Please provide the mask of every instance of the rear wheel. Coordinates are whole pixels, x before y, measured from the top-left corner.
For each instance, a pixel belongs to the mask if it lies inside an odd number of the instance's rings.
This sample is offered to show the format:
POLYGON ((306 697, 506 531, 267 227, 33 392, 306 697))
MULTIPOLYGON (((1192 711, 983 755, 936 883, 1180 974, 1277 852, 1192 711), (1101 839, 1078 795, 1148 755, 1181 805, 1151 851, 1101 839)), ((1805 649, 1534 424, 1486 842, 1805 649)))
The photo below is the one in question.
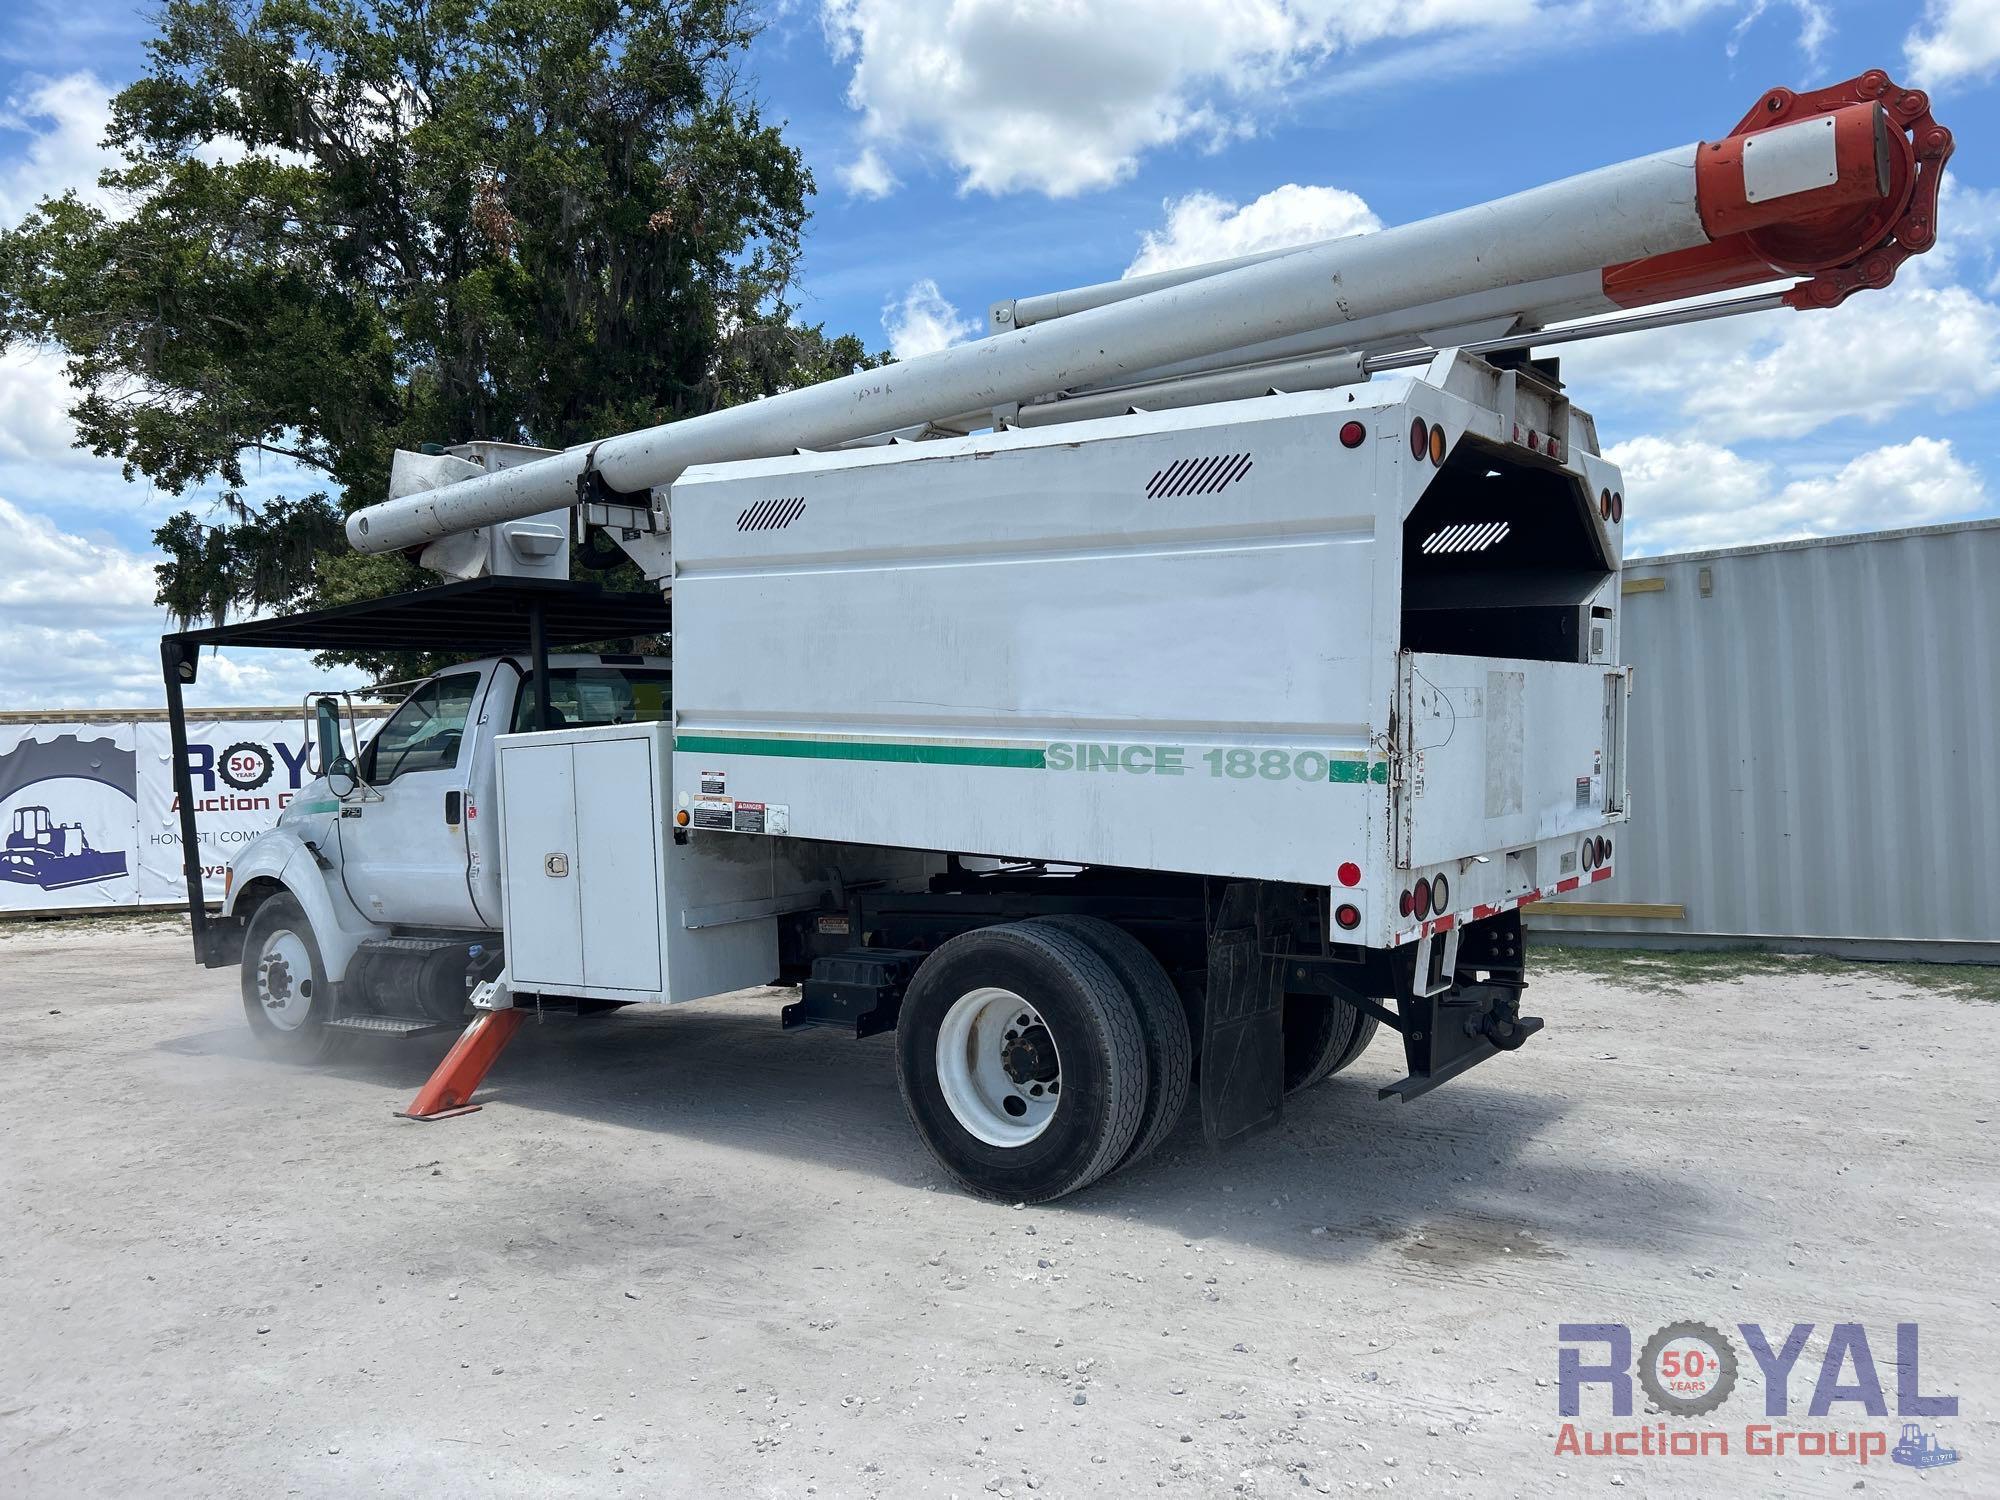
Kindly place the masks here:
POLYGON ((1378 1024, 1375 1018, 1343 998, 1318 994, 1289 992, 1284 997, 1283 1023, 1284 1045, 1284 1088, 1287 1095, 1314 1085, 1351 1064, 1372 1041, 1378 1024))
POLYGON ((1068 931, 1089 945, 1116 975, 1133 1004, 1146 1051, 1148 1089, 1137 1133, 1120 1167, 1139 1162, 1171 1134, 1183 1114, 1190 1090, 1193 1048, 1187 1013, 1171 980, 1154 955, 1131 933, 1102 918, 1082 915, 1060 915, 1035 920, 1042 924, 1068 931))
POLYGON ((265 900, 251 917, 246 931, 241 973, 242 1003, 251 1029, 268 1052, 291 1061, 310 1062, 330 1057, 344 1037, 325 1028, 333 1014, 334 996, 309 922, 295 897, 284 893, 265 900))
POLYGON ((1138 1133, 1147 1098, 1146 1046, 1134 1005, 1115 972, 1091 946, 1069 930, 1040 923, 1018 923, 965 932, 942 945, 922 964, 904 996, 897 1027, 898 1078, 905 1104, 920 1137, 952 1178, 976 1193, 1020 1201, 1045 1201, 1079 1190, 1122 1161, 1138 1133))

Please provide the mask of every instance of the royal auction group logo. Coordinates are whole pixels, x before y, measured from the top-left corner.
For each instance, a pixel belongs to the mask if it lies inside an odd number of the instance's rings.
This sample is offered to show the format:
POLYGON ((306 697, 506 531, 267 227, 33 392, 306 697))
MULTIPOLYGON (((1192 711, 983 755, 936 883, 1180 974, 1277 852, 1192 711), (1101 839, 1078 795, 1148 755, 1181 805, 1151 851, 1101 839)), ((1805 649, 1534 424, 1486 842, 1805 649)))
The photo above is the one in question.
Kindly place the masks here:
POLYGON ((1668 1322, 1636 1346, 1631 1326, 1622 1323, 1560 1324, 1557 1364, 1559 1413, 1567 1419, 1584 1417, 1586 1405, 1609 1409, 1610 1427, 1566 1420, 1558 1431, 1554 1453, 1562 1457, 1665 1458, 1743 1455, 1758 1458, 1842 1459, 1863 1465, 1883 1459, 1922 1470, 1958 1462, 1961 1456, 1917 1421, 1958 1415, 1958 1396, 1923 1392, 1921 1332, 1915 1321, 1894 1323, 1893 1415, 1902 1420, 1899 1433, 1860 1420, 1884 1421, 1893 1410, 1874 1349, 1892 1342, 1880 1328, 1872 1342, 1867 1325, 1856 1322, 1831 1323, 1820 1341, 1813 1323, 1794 1323, 1779 1337, 1759 1323, 1734 1324, 1735 1337, 1706 1321, 1668 1322), (1762 1418, 1731 1427, 1712 1420, 1752 1369, 1762 1385, 1762 1418), (1794 1420, 1793 1384, 1812 1380, 1801 1423, 1794 1420), (1634 1416, 1639 1391, 1656 1421, 1618 1424, 1634 1416))

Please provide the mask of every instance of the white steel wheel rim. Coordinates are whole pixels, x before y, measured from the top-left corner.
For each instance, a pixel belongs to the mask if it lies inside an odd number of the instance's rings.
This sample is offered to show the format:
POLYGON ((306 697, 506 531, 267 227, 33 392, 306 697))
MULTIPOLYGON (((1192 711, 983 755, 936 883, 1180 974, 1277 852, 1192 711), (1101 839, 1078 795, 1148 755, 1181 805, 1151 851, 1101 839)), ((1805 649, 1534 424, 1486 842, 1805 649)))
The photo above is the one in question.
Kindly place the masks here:
POLYGON ((970 1134, 987 1145, 1008 1149, 1024 1147, 1042 1135, 1060 1106, 1061 1059, 1052 1034, 1035 1008, 1014 991, 985 986, 962 995, 945 1014, 936 1043, 936 1073, 942 1096, 957 1122, 970 1134))
POLYGON ((259 954, 255 979, 257 997, 266 1018, 275 1029, 287 1032, 295 1030, 303 1023, 312 1005, 314 982, 310 951, 301 937, 290 930, 280 930, 268 935, 259 954))

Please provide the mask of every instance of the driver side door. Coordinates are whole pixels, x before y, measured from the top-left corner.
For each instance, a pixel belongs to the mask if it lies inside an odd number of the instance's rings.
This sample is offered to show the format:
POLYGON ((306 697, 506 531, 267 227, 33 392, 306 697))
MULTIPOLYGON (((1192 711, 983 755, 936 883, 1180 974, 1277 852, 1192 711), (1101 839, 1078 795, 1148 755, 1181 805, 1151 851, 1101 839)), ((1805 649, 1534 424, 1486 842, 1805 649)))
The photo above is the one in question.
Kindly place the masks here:
POLYGON ((486 674, 473 671, 442 674, 424 683, 392 715, 362 753, 359 766, 366 787, 345 797, 338 822, 343 882, 355 906, 374 922, 471 930, 481 928, 468 877, 465 803, 475 749, 473 723, 486 674))

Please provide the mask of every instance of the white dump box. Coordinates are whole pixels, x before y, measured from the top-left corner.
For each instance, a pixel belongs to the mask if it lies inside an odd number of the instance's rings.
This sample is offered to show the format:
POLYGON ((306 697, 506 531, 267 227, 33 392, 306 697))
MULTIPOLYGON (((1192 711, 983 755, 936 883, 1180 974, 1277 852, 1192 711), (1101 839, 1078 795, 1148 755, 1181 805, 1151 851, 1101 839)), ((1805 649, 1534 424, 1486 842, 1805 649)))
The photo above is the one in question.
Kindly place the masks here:
POLYGON ((1300 883, 1334 890, 1356 923, 1343 940, 1385 948, 1610 870, 1607 826, 1624 816, 1621 744, 1627 676, 1617 662, 1618 472, 1596 455, 1593 425, 1535 373, 1440 359, 1426 378, 1221 406, 691 469, 672 488, 674 748, 668 804, 694 845, 791 838, 1300 883), (1419 877, 1447 897, 1431 913, 1411 897, 1419 877))

